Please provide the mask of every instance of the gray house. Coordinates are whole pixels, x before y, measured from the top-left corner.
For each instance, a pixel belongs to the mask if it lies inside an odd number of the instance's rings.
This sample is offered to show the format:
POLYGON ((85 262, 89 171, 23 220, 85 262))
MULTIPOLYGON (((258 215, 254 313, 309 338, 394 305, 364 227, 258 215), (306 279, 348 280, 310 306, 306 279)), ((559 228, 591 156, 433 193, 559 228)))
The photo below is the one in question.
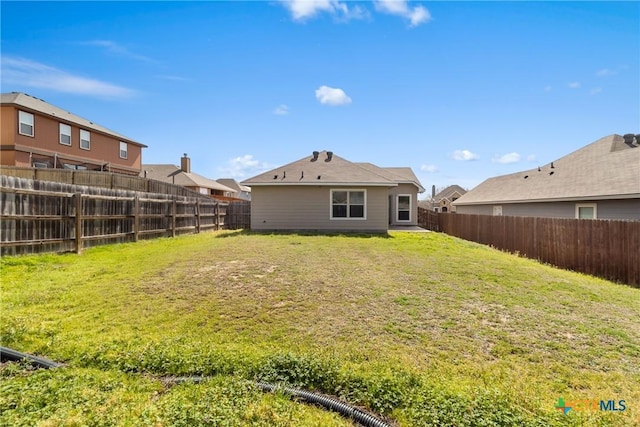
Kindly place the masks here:
POLYGON ((390 225, 417 225, 417 194, 425 190, 409 167, 384 168, 368 163, 354 163, 335 155, 329 151, 315 152, 312 155, 245 180, 241 183, 251 187, 251 230, 307 230, 342 231, 386 232, 390 225))
POLYGON ((452 203, 458 213, 471 214, 595 219, 640 220, 640 135, 627 134, 623 136, 614 134, 594 142, 543 167, 488 179, 452 203))

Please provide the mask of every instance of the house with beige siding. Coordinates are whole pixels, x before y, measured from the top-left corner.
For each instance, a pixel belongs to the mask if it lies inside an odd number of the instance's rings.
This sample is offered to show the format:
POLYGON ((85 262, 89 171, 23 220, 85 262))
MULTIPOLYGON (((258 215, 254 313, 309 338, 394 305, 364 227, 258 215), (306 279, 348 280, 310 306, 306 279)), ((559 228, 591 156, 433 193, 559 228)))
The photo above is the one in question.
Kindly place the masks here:
POLYGON ((241 184, 251 187, 251 230, 265 230, 363 232, 386 232, 390 225, 417 225, 417 195, 425 190, 411 169, 407 167, 389 168, 381 167, 368 163, 353 163, 328 151, 315 151, 309 156, 245 180, 241 184))
POLYGON ((600 139, 546 165, 533 169, 488 179, 456 200, 452 205, 456 207, 457 213, 470 214, 517 216, 593 219, 628 220, 640 220, 640 135, 627 134, 623 136, 615 134, 600 139))

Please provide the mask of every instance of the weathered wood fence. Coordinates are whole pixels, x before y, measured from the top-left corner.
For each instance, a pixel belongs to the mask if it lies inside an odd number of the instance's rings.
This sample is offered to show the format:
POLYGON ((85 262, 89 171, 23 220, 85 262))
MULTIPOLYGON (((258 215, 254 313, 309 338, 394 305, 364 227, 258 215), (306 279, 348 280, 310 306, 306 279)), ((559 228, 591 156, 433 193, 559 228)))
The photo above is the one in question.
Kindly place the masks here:
POLYGON ((206 197, 188 197, 81 186, 0 176, 0 247, 2 256, 28 253, 81 251, 85 248, 105 244, 137 241, 143 239, 172 236, 212 230, 244 228, 249 226, 249 202, 220 202, 206 197), (231 210, 231 221, 226 221, 231 210))
MULTIPOLYGON (((587 220, 551 218, 475 215, 452 213, 438 213, 438 229, 444 233, 464 239, 492 246, 498 249, 518 254, 566 269, 580 272, 631 285, 640 288, 640 221, 587 220)), ((420 224, 426 228, 428 224, 420 224)))

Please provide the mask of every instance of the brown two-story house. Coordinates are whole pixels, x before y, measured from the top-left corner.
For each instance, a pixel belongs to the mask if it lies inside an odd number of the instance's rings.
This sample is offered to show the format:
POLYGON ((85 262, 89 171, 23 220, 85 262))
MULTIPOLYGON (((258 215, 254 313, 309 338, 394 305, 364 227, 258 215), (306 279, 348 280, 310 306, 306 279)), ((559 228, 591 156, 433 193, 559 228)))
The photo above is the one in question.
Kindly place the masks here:
POLYGON ((140 175, 142 162, 142 149, 147 146, 37 98, 23 93, 13 92, 0 95, 1 103, 0 164, 9 166, 76 169, 106 171, 134 175, 140 175))

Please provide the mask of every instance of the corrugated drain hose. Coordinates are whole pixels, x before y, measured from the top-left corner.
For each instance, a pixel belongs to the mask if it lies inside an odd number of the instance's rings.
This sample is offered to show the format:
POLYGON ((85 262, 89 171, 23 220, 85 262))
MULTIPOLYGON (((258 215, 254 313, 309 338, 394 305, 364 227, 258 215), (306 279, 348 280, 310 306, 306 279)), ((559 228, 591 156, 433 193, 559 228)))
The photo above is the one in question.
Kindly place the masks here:
MULTIPOLYGON (((299 389, 283 386, 279 386, 259 381, 255 384, 264 392, 273 392, 280 391, 294 398, 326 408, 354 421, 366 427, 392 427, 391 425, 351 405, 329 397, 299 389)), ((5 361, 5 360, 14 361, 26 360, 37 367, 48 369, 64 366, 59 363, 35 356, 23 353, 4 347, 0 347, 0 360, 5 361)), ((168 378, 173 382, 179 383, 186 382, 201 382, 207 379, 207 377, 201 376, 190 376, 186 377, 178 377, 168 378)))

